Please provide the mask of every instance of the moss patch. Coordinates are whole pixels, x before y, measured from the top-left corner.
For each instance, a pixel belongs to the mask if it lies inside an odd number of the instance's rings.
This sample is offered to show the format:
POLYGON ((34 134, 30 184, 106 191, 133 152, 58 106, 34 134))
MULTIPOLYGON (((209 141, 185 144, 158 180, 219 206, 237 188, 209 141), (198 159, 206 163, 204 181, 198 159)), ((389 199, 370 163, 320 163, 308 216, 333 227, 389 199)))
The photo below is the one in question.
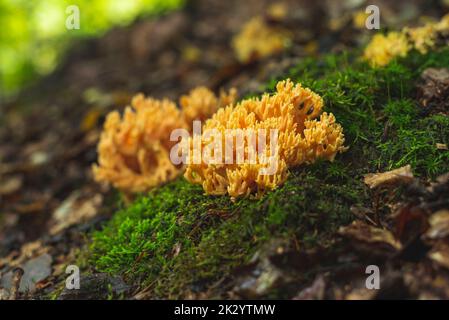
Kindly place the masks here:
MULTIPOLYGON (((349 151, 337 157, 335 163, 323 162, 293 170, 286 184, 261 199, 242 199, 232 203, 228 197, 205 196, 201 187, 190 185, 182 178, 141 197, 128 207, 123 207, 101 231, 94 234, 90 250, 91 260, 97 270, 124 275, 130 280, 151 286, 155 297, 181 298, 190 290, 203 290, 227 275, 234 267, 247 262, 258 248, 271 238, 289 238, 300 247, 331 246, 336 229, 352 220, 350 207, 354 205, 370 205, 370 196, 362 181, 363 174, 380 170, 389 170, 409 163, 418 175, 428 179, 449 170, 449 151, 437 150, 436 143, 449 143, 449 120, 447 115, 422 116, 413 96, 415 86, 421 72, 428 67, 449 67, 449 49, 424 55, 414 53, 381 69, 374 69, 348 55, 328 55, 321 60, 307 59, 284 76, 302 83, 323 96, 327 111, 333 112, 344 128, 349 151)), ((267 85, 267 90, 273 90, 276 78, 267 85)))

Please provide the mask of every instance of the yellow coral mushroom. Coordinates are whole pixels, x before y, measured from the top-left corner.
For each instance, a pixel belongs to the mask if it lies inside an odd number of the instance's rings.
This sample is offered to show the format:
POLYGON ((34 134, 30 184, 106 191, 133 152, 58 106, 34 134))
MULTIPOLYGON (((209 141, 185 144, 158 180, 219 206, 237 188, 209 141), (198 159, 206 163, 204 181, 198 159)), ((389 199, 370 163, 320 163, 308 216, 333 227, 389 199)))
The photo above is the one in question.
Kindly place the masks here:
POLYGON ((323 101, 320 96, 299 84, 295 85, 289 80, 278 82, 275 95, 264 94, 261 98, 246 99, 235 105, 221 109, 206 122, 201 136, 195 136, 186 142, 189 153, 189 159, 185 174, 186 179, 192 183, 201 184, 206 193, 217 195, 228 194, 233 198, 255 194, 259 196, 268 190, 272 190, 283 183, 288 175, 288 168, 293 167, 306 163, 312 163, 320 158, 332 161, 337 153, 345 151, 343 129, 336 121, 332 114, 322 113, 323 101), (207 132, 212 130, 219 132, 220 146, 215 152, 221 154, 221 162, 208 163, 204 158, 204 152, 201 161, 194 161, 195 148, 205 149, 212 142, 207 132), (275 131, 277 135, 264 136, 265 144, 261 144, 260 139, 254 144, 254 131, 261 132, 275 131), (260 169, 267 169, 275 160, 275 170, 269 173, 260 169), (237 137, 240 133, 241 143, 237 145, 237 137), (229 145, 232 151, 229 158, 229 145), (237 156, 242 151, 241 158, 237 156), (231 139, 227 139, 231 133, 231 139))
POLYGON ((361 10, 356 12, 352 15, 352 23, 355 28, 362 30, 366 28, 366 24, 367 18, 371 15, 363 10, 361 10))
POLYGON ((270 5, 267 10, 267 16, 272 19, 277 20, 281 20, 286 18, 288 13, 288 7, 286 3, 278 2, 270 5))
POLYGON ((409 38, 414 48, 422 54, 427 54, 428 50, 434 48, 436 44, 437 30, 435 24, 429 23, 422 27, 412 28, 404 28, 404 32, 409 38))
POLYGON ((204 121, 216 112, 220 108, 234 103, 237 97, 237 93, 236 89, 231 89, 229 94, 222 90, 218 98, 212 91, 205 87, 198 87, 190 91, 189 95, 183 95, 180 99, 180 104, 182 108, 182 115, 187 124, 191 125, 194 120, 204 121))
POLYGON ((176 129, 183 129, 190 130, 192 120, 202 120, 210 116, 222 105, 232 103, 236 97, 235 88, 228 94, 222 92, 218 99, 209 89, 202 87, 192 90, 189 94, 180 99, 183 110, 179 110, 174 102, 165 99, 161 100, 146 98, 141 94, 134 97, 130 107, 126 108, 123 117, 116 111, 112 112, 107 116, 98 146, 98 165, 93 166, 94 177, 96 181, 109 183, 126 193, 134 193, 143 192, 173 179, 182 172, 182 166, 174 165, 170 159, 170 151, 175 142, 170 141, 170 134, 176 129))
POLYGON ((411 49, 415 49, 422 54, 426 54, 430 49, 434 49, 440 45, 438 40, 444 39, 448 39, 449 33, 449 14, 442 18, 439 22, 433 23, 428 23, 422 27, 408 28, 410 27, 403 28, 402 32, 391 32, 386 35, 376 34, 364 50, 364 59, 370 62, 372 66, 385 66, 395 57, 405 57, 411 49))
POLYGON ((449 30, 449 14, 447 14, 437 23, 436 23, 435 27, 438 32, 448 32, 449 30))
POLYGON ((179 174, 179 169, 170 162, 169 155, 171 144, 169 138, 171 130, 185 126, 178 109, 174 103, 168 100, 145 99, 143 95, 138 95, 132 100, 131 107, 127 107, 122 119, 117 111, 111 112, 106 119, 98 147, 98 165, 93 166, 95 180, 99 182, 108 182, 118 189, 131 193, 142 192, 161 183, 171 180, 179 174))
POLYGON ((255 17, 246 23, 238 34, 232 39, 232 46, 239 61, 245 63, 249 62, 255 58, 263 58, 280 52, 290 45, 291 41, 291 34, 282 28, 271 26, 266 23, 262 17, 255 17))
POLYGON ((403 33, 395 32, 391 32, 386 35, 376 34, 366 48, 364 52, 364 58, 370 62, 374 66, 384 66, 388 64, 393 58, 398 57, 405 57, 410 50, 410 46, 405 35, 403 33))

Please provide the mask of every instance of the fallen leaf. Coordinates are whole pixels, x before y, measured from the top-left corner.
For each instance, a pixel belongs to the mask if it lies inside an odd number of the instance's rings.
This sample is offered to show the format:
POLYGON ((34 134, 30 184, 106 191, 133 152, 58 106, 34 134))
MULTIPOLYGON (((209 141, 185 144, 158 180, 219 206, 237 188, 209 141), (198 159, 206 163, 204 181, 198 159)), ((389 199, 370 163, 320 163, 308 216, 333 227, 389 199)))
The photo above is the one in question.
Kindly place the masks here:
POLYGON ((43 151, 37 151, 33 153, 32 153, 30 157, 30 162, 32 166, 38 167, 43 165, 49 162, 50 158, 49 154, 43 151))
POLYGON ((10 269, 15 267, 19 267, 25 263, 28 260, 33 257, 48 253, 49 249, 47 246, 44 246, 41 240, 25 243, 21 248, 19 252, 18 251, 14 251, 4 258, 0 258, 0 267, 2 268, 7 266, 10 269))
POLYGON ((402 243, 407 243, 411 240, 422 234, 427 230, 429 226, 427 212, 421 208, 413 205, 407 204, 408 205, 403 205, 399 208, 395 210, 393 217, 395 228, 395 234, 396 238, 401 240, 402 243))
POLYGON ((103 196, 100 194, 96 194, 86 199, 81 196, 80 192, 75 191, 66 199, 60 205, 53 213, 53 219, 51 228, 49 233, 53 235, 75 224, 85 222, 95 217, 103 201, 103 196))
POLYGON ((449 105, 449 69, 443 68, 439 69, 433 68, 429 68, 424 70, 421 76, 423 82, 419 84, 417 88, 417 97, 419 102, 421 106, 431 112, 448 111, 449 105))
POLYGON ((447 145, 447 144, 440 143, 436 143, 436 148, 439 150, 449 150, 448 146, 447 145))
POLYGON ((180 244, 182 243, 177 242, 174 246, 172 250, 172 255, 173 257, 177 257, 179 254, 181 250, 182 245, 180 244))
POLYGON ((23 214, 23 215, 30 214, 34 214, 43 212, 46 207, 48 200, 48 196, 44 195, 39 199, 29 199, 33 202, 27 203, 20 203, 14 206, 13 209, 16 213, 23 214))
POLYGON ((23 177, 19 175, 15 175, 7 178, 2 177, 2 181, 0 185, 0 195, 8 195, 17 192, 21 187, 23 183, 23 177))
POLYGON ((429 258, 435 262, 439 265, 447 269, 449 269, 449 245, 443 242, 438 242, 428 254, 429 258))
POLYGON ((351 224, 347 226, 339 228, 339 234, 347 238, 354 240, 372 244, 381 243, 379 244, 384 244, 397 250, 401 249, 401 242, 397 241, 391 232, 387 230, 368 225, 364 222, 356 220, 351 224))
POLYGON ((382 173, 369 174, 365 175, 364 180, 365 184, 366 184, 372 189, 383 186, 390 185, 395 185, 403 183, 410 183, 414 177, 410 165, 409 165, 390 171, 382 173))
POLYGON ((429 219, 430 227, 425 234, 425 238, 430 239, 440 239, 449 236, 449 210, 444 209, 434 213, 429 219))

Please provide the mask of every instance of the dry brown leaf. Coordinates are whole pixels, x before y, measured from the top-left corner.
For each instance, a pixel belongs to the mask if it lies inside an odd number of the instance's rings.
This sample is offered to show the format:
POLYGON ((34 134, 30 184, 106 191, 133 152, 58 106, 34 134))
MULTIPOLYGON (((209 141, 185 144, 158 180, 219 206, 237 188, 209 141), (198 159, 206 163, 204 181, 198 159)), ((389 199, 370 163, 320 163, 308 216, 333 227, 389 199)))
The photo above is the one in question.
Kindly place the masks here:
POLYGON ((447 145, 447 144, 440 143, 436 143, 436 148, 439 150, 449 150, 448 146, 447 145))
POLYGON ((400 242, 396 239, 390 231, 371 226, 361 221, 356 220, 351 224, 347 226, 339 228, 339 234, 345 237, 364 242, 373 244, 378 243, 386 244, 398 250, 402 247, 400 242))
POLYGON ((44 254, 49 252, 49 247, 44 245, 41 240, 35 240, 37 241, 29 242, 25 243, 21 248, 19 252, 15 251, 12 252, 7 256, 3 258, 0 258, 0 267, 8 266, 10 268, 17 267, 24 263, 31 258, 40 255, 44 254))
POLYGON ((406 165, 406 166, 393 170, 386 172, 381 173, 369 174, 365 175, 364 180, 365 184, 366 184, 372 189, 382 186, 391 185, 396 185, 402 183, 410 183, 414 177, 410 165, 406 165))
POLYGON ((56 234, 65 229, 73 225, 88 221, 97 215, 99 209, 103 201, 103 196, 100 194, 95 194, 91 197, 86 199, 81 196, 80 193, 75 191, 53 212, 53 221, 54 225, 50 228, 50 234, 56 234))
POLYGON ((395 228, 395 236, 403 242, 401 243, 406 243, 412 239, 422 234, 429 228, 428 217, 426 211, 419 207, 411 205, 403 205, 403 206, 395 210, 392 217, 394 222, 395 228))
POLYGON ((422 80, 420 84, 418 84, 417 89, 417 97, 419 102, 422 107, 427 109, 432 112, 447 112, 449 104, 448 100, 449 94, 449 69, 443 68, 441 69, 429 68, 424 70, 421 76, 422 80))
POLYGON ((425 234, 425 237, 429 239, 439 239, 447 237, 449 234, 449 210, 444 209, 434 213, 429 219, 430 227, 425 234))
POLYGON ((23 182, 23 177, 19 175, 20 176, 12 176, 8 178, 6 178, 2 177, 2 182, 0 185, 0 195, 8 195, 14 193, 19 190, 22 186, 23 182))
POLYGON ((447 243, 441 242, 436 244, 432 250, 428 253, 428 257, 439 265, 445 268, 449 269, 449 246, 447 243))
POLYGON ((177 242, 173 247, 172 252, 173 258, 178 256, 181 251, 182 246, 181 243, 177 242))

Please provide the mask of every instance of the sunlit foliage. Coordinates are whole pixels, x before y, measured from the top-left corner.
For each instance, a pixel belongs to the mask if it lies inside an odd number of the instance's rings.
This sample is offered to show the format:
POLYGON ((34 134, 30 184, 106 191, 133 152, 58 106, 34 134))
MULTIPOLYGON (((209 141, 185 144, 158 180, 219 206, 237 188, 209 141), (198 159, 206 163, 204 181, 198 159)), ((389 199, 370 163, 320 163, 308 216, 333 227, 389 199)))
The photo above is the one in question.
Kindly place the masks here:
POLYGON ((117 25, 126 25, 133 21, 136 17, 146 15, 156 15, 168 10, 180 7, 185 0, 131 0, 127 1, 107 0, 0 0, 0 95, 11 93, 15 91, 38 75, 46 75, 54 69, 71 40, 78 37, 96 36, 117 25), (65 24, 67 17, 66 8, 70 5, 77 5, 80 11, 80 30, 67 30, 65 24))

